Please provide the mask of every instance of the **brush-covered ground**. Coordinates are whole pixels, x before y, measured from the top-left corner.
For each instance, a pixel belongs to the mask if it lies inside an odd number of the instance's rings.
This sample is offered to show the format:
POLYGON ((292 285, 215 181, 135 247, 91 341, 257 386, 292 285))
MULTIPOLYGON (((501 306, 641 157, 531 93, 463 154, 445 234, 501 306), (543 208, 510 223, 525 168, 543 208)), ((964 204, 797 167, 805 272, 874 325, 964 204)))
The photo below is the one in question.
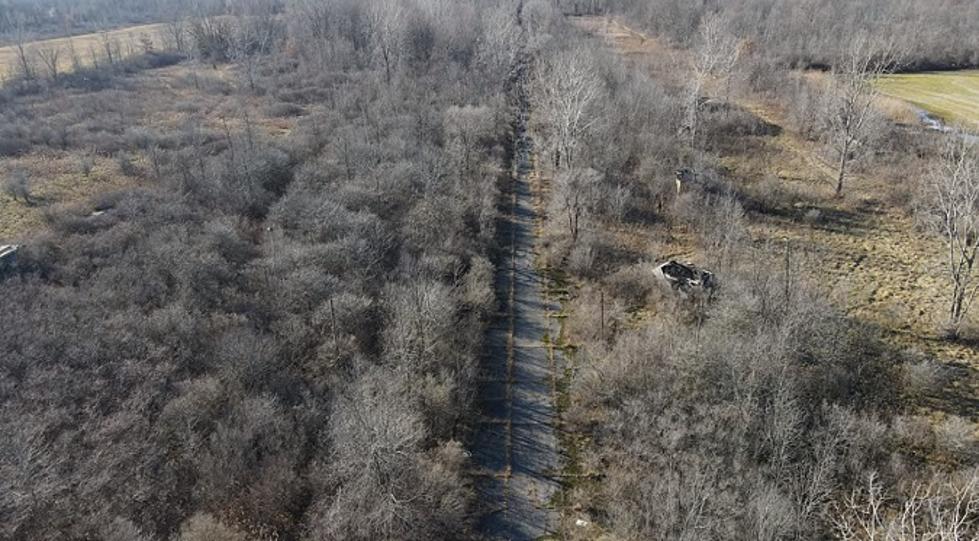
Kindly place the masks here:
MULTIPOLYGON (((747 58, 731 79, 708 81, 700 94, 699 123, 695 136, 677 129, 688 99, 691 53, 646 35, 611 17, 572 17, 572 23, 599 40, 596 64, 614 66, 619 82, 595 115, 606 116, 599 135, 588 141, 592 172, 563 168, 548 154, 537 172, 547 218, 541 225, 541 258, 563 303, 561 339, 570 360, 562 412, 569 458, 562 497, 564 531, 569 539, 618 539, 706 537, 729 538, 830 538, 847 494, 860 489, 868 474, 888 477, 890 495, 974 470, 979 396, 979 351, 974 340, 949 341, 941 333, 947 307, 947 283, 942 274, 942 242, 923 231, 913 215, 920 182, 939 146, 938 136, 919 125, 913 108, 895 98, 881 97, 873 149, 854 162, 841 197, 834 193, 836 174, 832 152, 811 123, 826 74, 795 72, 774 74, 762 58, 747 58), (683 260, 715 272, 722 286, 710 299, 662 290, 652 272, 657 262, 683 260), (604 193, 627 193, 623 212, 610 195, 587 208, 581 233, 575 236, 576 193, 587 193, 588 178, 597 178, 604 193), (795 411, 784 454, 763 450, 786 408, 795 411), (698 177, 676 189, 672 172, 678 167, 692 167, 698 177), (813 486, 820 486, 818 514, 798 505, 813 486), (866 454, 831 465, 849 449, 868 449, 866 454), (831 404, 848 428, 838 432, 827 407, 831 404), (831 469, 836 473, 820 480, 810 474, 831 469)), ((965 334, 975 336, 975 321, 965 334)))
MULTIPOLYGON (((834 197, 835 170, 823 148, 789 129, 788 112, 777 100, 749 94, 734 98, 737 105, 773 127, 765 136, 741 136, 738 144, 715 149, 728 177, 734 181, 737 190, 748 197, 748 228, 753 246, 768 248, 756 253, 782 253, 788 247, 797 268, 822 287, 847 314, 878 329, 898 349, 934 357, 946 365, 952 375, 940 394, 922 399, 915 409, 939 422, 950 413, 976 422, 979 402, 979 349, 973 341, 952 342, 941 338, 941 325, 946 314, 948 287, 942 271, 942 243, 918 229, 908 207, 909 188, 897 180, 912 178, 926 171, 926 164, 912 159, 874 170, 862 166, 849 177, 843 198, 834 197)), ((598 17, 574 18, 575 25, 605 40, 612 48, 649 71, 656 80, 677 84, 688 61, 686 53, 635 30, 617 20, 598 17)), ((614 231, 622 246, 658 261, 674 257, 700 263, 706 257, 693 246, 691 236, 681 228, 626 226, 614 231)), ((651 304, 639 318, 652 316, 658 308, 651 304)), ((890 103, 883 102, 884 115, 894 118, 890 103)))
POLYGON ((29 179, 31 196, 27 201, 0 192, 0 244, 17 243, 44 225, 46 213, 59 207, 89 201, 93 196, 142 183, 153 173, 151 156, 159 138, 167 139, 196 130, 207 140, 219 139, 230 132, 237 132, 247 124, 258 133, 275 137, 289 133, 299 119, 316 108, 282 101, 273 95, 242 95, 233 91, 242 82, 232 67, 220 66, 216 69, 189 60, 173 66, 147 70, 124 77, 109 88, 91 91, 66 88, 56 88, 20 99, 7 113, 11 121, 6 127, 8 152, 0 152, 0 179, 16 171, 23 171, 29 179))

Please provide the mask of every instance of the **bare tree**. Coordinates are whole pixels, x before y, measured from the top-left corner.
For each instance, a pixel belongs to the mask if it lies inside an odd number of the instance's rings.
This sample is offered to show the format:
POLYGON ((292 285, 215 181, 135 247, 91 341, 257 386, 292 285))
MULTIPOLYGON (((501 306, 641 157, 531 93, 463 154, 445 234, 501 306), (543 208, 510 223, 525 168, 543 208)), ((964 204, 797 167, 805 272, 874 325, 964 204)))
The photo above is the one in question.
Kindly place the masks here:
POLYGON ((502 79, 507 75, 507 71, 513 69, 520 47, 520 29, 513 10, 504 5, 489 10, 482 20, 483 30, 483 38, 480 42, 479 57, 491 76, 495 76, 502 79))
POLYGON ((603 92, 603 86, 594 62, 587 49, 578 48, 557 55, 538 69, 532 95, 535 118, 549 140, 555 167, 573 168, 576 150, 582 139, 602 117, 596 109, 603 92))
POLYGON ((975 146, 960 139, 953 139, 945 150, 941 160, 933 172, 926 178, 926 190, 920 216, 931 231, 941 236, 946 248, 944 270, 950 282, 951 292, 947 326, 949 336, 957 337, 962 323, 979 289, 975 266, 979 243, 979 161, 975 146))
POLYGON ((571 169, 561 172, 556 176, 552 203, 559 208, 555 209, 562 214, 566 223, 573 245, 578 241, 582 227, 582 221, 592 209, 601 180, 601 174, 591 169, 571 169))
POLYGON ((72 70, 76 72, 82 68, 82 63, 81 58, 78 52, 75 47, 74 42, 70 37, 66 40, 68 51, 68 53, 71 63, 72 70))
POLYGON ((118 59, 119 54, 118 49, 118 45, 112 37, 107 31, 101 31, 99 34, 99 42, 107 62, 111 67, 118 59))
POLYGON ((914 483, 909 494, 900 505, 896 505, 893 498, 885 490, 876 473, 867 475, 866 486, 855 489, 840 502, 835 504, 832 520, 839 539, 845 541, 868 540, 899 541, 916 541, 922 539, 946 540, 975 539, 977 519, 979 512, 979 476, 973 474, 961 480, 952 479, 942 482, 914 483))
POLYGON ((475 171, 475 167, 479 162, 479 145, 493 136, 494 130, 492 111, 486 107, 475 107, 471 106, 459 107, 452 106, 444 114, 444 119, 443 123, 448 140, 448 145, 459 170, 466 175, 472 175, 475 171))
POLYGON ((33 66, 25 46, 26 41, 25 22, 21 16, 15 22, 14 45, 16 53, 18 68, 22 77, 27 80, 32 80, 35 76, 33 66))
POLYGON ((229 53, 230 59, 239 63, 242 68, 242 73, 250 90, 254 92, 257 88, 257 76, 261 58, 271 52, 280 32, 273 4, 265 2, 259 2, 240 0, 232 5, 233 11, 238 19, 237 30, 231 38, 229 53))
MULTIPOLYGON (((55 503, 63 488, 58 481, 57 469, 63 465, 63 459, 53 456, 51 446, 45 439, 42 432, 43 425, 37 418, 27 417, 7 434, 0 446, 0 494, 0 507, 7 512, 5 522, 10 519, 12 526, 45 516, 45 511, 50 509, 55 503)), ((6 528, 0 528, 1 533, 6 528)))
POLYGON ((47 71, 51 80, 56 80, 59 75, 59 66, 61 50, 57 45, 52 45, 39 48, 36 53, 47 71))
POLYGON ((384 349, 389 357, 403 367, 425 368, 448 357, 446 336, 453 328, 454 316, 449 288, 436 282, 415 282, 401 286, 391 286, 386 293, 391 314, 391 320, 384 337, 384 349))
POLYGON ((191 19, 188 26, 190 36, 193 41, 195 51, 198 57, 212 62, 212 66, 216 67, 216 63, 228 61, 235 37, 233 28, 226 18, 218 18, 200 15, 191 19))
POLYGON ((395 0, 380 0, 370 3, 368 10, 369 30, 374 54, 384 66, 386 83, 391 84, 393 72, 397 69, 400 62, 403 47, 406 19, 406 13, 402 2, 395 0))
POLYGON ((741 49, 737 39, 725 30, 723 20, 715 13, 704 18, 700 28, 699 40, 695 49, 691 78, 688 84, 684 98, 684 113, 681 134, 690 143, 694 142, 698 130, 701 99, 705 86, 713 78, 719 78, 727 82, 736 65, 741 49))
POLYGON ((176 17, 165 23, 163 34, 163 40, 167 47, 175 51, 182 53, 186 51, 186 44, 187 34, 185 21, 182 18, 176 17))
POLYGON ((873 128, 874 104, 879 92, 874 82, 895 65, 899 56, 895 45, 875 42, 864 35, 854 39, 839 60, 834 65, 825 98, 824 120, 826 131, 838 160, 835 194, 842 194, 848 165, 870 137, 873 128))

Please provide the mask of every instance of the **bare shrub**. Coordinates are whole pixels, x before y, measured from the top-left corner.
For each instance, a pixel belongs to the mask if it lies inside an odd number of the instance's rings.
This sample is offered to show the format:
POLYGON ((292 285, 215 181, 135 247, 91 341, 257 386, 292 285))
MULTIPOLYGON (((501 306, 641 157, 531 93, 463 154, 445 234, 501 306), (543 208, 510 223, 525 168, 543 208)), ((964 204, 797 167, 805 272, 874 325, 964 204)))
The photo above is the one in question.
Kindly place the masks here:
POLYGON ((936 428, 937 443, 941 450, 951 456, 963 459, 975 456, 979 449, 979 444, 976 440, 977 428, 975 424, 957 415, 949 415, 936 428))
POLYGON ((946 379, 943 368, 939 363, 932 359, 923 359, 904 363, 902 371, 902 386, 906 394, 912 397, 920 399, 932 395, 940 391, 946 379))
POLYGON ((142 532, 132 521, 119 517, 118 516, 102 528, 101 534, 104 541, 149 541, 151 537, 142 532))
POLYGON ((976 534, 976 515, 979 510, 979 476, 976 472, 966 470, 955 476, 948 477, 936 476, 926 483, 915 482, 907 492, 903 494, 895 512, 890 512, 894 505, 890 502, 894 497, 876 473, 868 474, 864 485, 855 489, 847 496, 835 504, 832 519, 836 532, 840 539, 848 540, 884 538, 899 541, 922 539, 962 539, 973 538, 976 534))
POLYGON ((599 287, 590 287, 579 291, 576 297, 571 304, 567 331, 575 336, 601 346, 613 339, 618 331, 622 329, 627 319, 626 306, 622 301, 608 293, 599 287))
POLYGON ((644 262, 624 267, 607 277, 606 281, 610 295, 623 300, 629 307, 641 307, 645 305, 648 297, 654 290, 656 286, 656 279, 653 273, 655 266, 648 262, 644 262))
POLYGON ((823 220, 822 212, 818 209, 809 209, 803 216, 803 222, 811 226, 819 225, 823 220))
POLYGON ((7 173, 3 186, 3 190, 5 194, 16 200, 19 199, 26 204, 31 204, 31 184, 29 175, 24 169, 15 169, 7 173))
POLYGON ((140 169, 130 154, 126 153, 119 153, 116 158, 116 162, 119 169, 122 174, 128 177, 138 177, 141 173, 140 169))
POLYGON ((598 235, 589 230, 582 234, 571 246, 567 259, 567 268, 576 275, 588 277, 594 277, 596 268, 596 244, 600 242, 598 235))
POLYGON ((496 308, 496 297, 492 286, 493 282, 494 267, 491 262, 484 257, 477 256, 472 259, 470 268, 463 280, 461 296, 464 304, 475 310, 481 315, 485 315, 492 311, 496 308))
POLYGON ((86 178, 90 176, 94 167, 94 160, 90 155, 85 155, 80 157, 78 163, 81 174, 86 178))
POLYGON ((897 416, 893 422, 894 432, 904 446, 908 448, 920 450, 922 452, 931 452, 935 447, 937 441, 935 432, 928 419, 920 416, 897 416))

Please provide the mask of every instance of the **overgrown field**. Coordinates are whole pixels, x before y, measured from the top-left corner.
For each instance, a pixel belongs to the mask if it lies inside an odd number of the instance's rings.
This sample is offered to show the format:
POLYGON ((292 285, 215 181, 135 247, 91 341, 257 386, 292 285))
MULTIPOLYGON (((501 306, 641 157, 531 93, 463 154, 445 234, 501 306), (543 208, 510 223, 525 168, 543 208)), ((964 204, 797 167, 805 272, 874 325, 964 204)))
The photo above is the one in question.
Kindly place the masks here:
POLYGON ((979 70, 965 70, 967 71, 911 73, 887 75, 877 83, 884 94, 905 100, 949 124, 962 124, 965 128, 979 129, 979 70))
POLYGON ((228 66, 210 67, 187 62, 172 66, 133 74, 117 87, 91 92, 81 92, 64 89, 22 98, 7 110, 9 116, 0 111, 0 118, 9 119, 0 129, 0 178, 21 170, 29 180, 31 196, 27 201, 0 192, 0 243, 23 242, 26 236, 44 226, 45 214, 105 192, 145 184, 147 173, 152 167, 144 147, 156 133, 180 130, 189 123, 200 123, 204 128, 218 132, 241 127, 244 116, 258 134, 275 138, 289 134, 304 115, 324 109, 317 104, 298 105, 283 102, 273 96, 240 96, 232 93, 238 79, 228 66), (21 116, 19 104, 43 118, 43 122, 21 116))
MULTIPOLYGON (((865 539, 847 532, 860 519, 867 491, 916 506, 923 486, 934 488, 926 505, 942 506, 949 490, 974 495, 978 351, 970 340, 945 340, 940 331, 949 291, 941 273, 941 241, 917 223, 916 205, 943 136, 898 120, 868 101, 871 149, 852 163, 844 192, 834 194, 839 162, 831 141, 835 85, 758 55, 737 59, 737 69, 695 80, 705 58, 722 56, 708 44, 708 30, 688 49, 644 33, 611 17, 584 17, 572 20, 627 60, 624 67, 600 48, 576 64, 577 72, 597 71, 601 96, 587 113, 603 119, 583 139, 572 165, 550 167, 542 173, 552 190, 548 220, 542 228, 544 260, 568 274, 566 337, 576 354, 565 422, 585 436, 577 467, 590 482, 570 486, 571 515, 623 539, 729 538, 734 539, 826 538, 865 539), (656 263, 682 259, 715 272, 722 285, 706 299, 668 291, 652 275, 656 263), (674 170, 692 168, 697 176, 674 185, 674 170), (621 111, 642 111, 624 119, 621 111)), ((920 531, 939 532, 948 526, 919 516, 906 521, 920 531)), ((538 140, 557 132, 544 122, 538 140)), ((974 538, 972 529, 948 538, 974 538)), ((976 516, 970 509, 964 521, 974 525, 976 516)), ((896 529, 885 516, 872 519, 896 529)), ((579 529, 581 540, 598 537, 579 529)), ((553 153, 539 163, 557 163, 553 153)))

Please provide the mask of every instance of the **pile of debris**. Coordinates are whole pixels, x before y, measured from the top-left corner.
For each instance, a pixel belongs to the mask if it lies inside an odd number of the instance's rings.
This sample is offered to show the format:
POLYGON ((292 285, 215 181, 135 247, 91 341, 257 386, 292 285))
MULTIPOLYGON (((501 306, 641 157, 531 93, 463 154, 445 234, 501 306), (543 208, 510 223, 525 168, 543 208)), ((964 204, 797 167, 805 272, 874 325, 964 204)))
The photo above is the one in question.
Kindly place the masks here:
POLYGON ((671 288, 684 294, 688 294, 695 291, 711 292, 718 286, 713 273, 699 268, 693 265, 670 260, 657 266, 653 271, 656 277, 671 288))

